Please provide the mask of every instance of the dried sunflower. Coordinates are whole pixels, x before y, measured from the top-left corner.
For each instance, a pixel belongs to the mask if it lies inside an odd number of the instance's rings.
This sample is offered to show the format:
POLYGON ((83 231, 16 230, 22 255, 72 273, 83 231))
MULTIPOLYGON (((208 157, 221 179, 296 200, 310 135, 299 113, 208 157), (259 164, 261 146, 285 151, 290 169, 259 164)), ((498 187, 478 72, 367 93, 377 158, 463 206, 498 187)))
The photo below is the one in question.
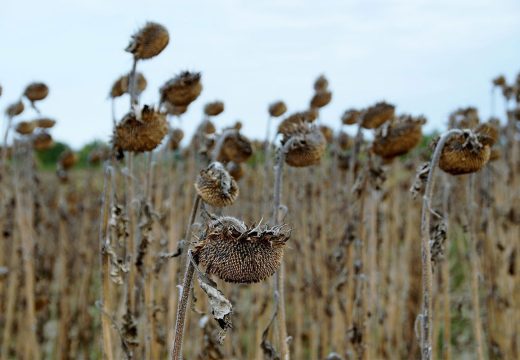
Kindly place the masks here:
POLYGON ((320 75, 315 81, 314 83, 314 87, 315 91, 322 91, 327 90, 328 86, 328 82, 327 78, 324 75, 320 75))
POLYGON ((490 146, 487 142, 488 136, 480 136, 469 130, 464 130, 463 134, 457 135, 453 135, 446 143, 442 151, 439 163, 439 167, 444 171, 453 175, 458 175, 472 173, 479 170, 489 161, 490 155, 490 146))
POLYGON ((195 183, 195 187, 198 194, 206 203, 216 207, 223 207, 231 205, 236 199, 239 193, 239 189, 236 182, 220 162, 212 162, 207 168, 202 170, 198 176, 195 183))
POLYGON ((15 129, 16 132, 22 135, 27 135, 32 134, 36 127, 36 125, 34 122, 22 121, 18 123, 15 129))
POLYGON ((377 129, 374 141, 372 147, 374 153, 384 158, 391 158, 405 154, 418 145, 422 137, 421 127, 426 121, 426 119, 422 117, 414 118, 410 116, 401 116, 401 117, 393 119, 377 129))
POLYGON ((127 114, 116 127, 114 132, 113 141, 114 149, 126 151, 137 152, 151 151, 157 147, 168 132, 168 127, 165 115, 145 105, 142 110, 140 119, 132 112, 127 114))
POLYGON ((24 92, 24 96, 32 102, 42 100, 46 98, 48 96, 49 90, 48 86, 46 84, 39 82, 34 82, 36 83, 32 83, 27 86, 24 92))
POLYGON ((135 33, 132 37, 130 42, 125 51, 132 53, 137 61, 151 58, 162 52, 169 42, 169 34, 166 28, 158 23, 148 22, 145 26, 135 33))
POLYGON ((334 133, 332 129, 328 126, 324 125, 320 125, 319 128, 319 129, 323 135, 327 143, 332 143, 334 139, 334 133))
POLYGON ((34 122, 36 127, 46 129, 54 127, 54 126, 56 123, 56 121, 52 119, 48 118, 40 118, 32 121, 34 122))
POLYGON ((168 102, 173 105, 178 106, 187 106, 199 96, 202 90, 201 77, 200 73, 195 73, 187 71, 186 70, 164 84, 160 89, 161 98, 161 102, 168 102))
POLYGON ((221 101, 215 101, 209 103, 205 105, 204 109, 204 113, 208 116, 216 116, 220 114, 224 111, 224 103, 221 101))
MULTIPOLYGON (((129 93, 129 75, 124 75, 115 81, 112 87, 110 94, 111 98, 119 97, 125 94, 125 93, 129 93)), ((147 81, 142 73, 137 72, 135 75, 135 94, 139 95, 144 92, 147 86, 147 81)))
POLYGON ((387 121, 394 117, 395 110, 395 106, 385 102, 379 102, 363 111, 360 115, 361 117, 361 126, 366 129, 373 129, 377 128, 387 121))
POLYGON ((253 152, 251 142, 236 129, 229 129, 223 134, 221 139, 222 143, 219 153, 217 157, 217 160, 225 162, 232 161, 236 163, 241 163, 247 161, 251 156, 253 152))
POLYGON ((170 135, 169 146, 170 150, 177 150, 180 146, 181 141, 184 137, 184 133, 181 128, 177 128, 172 131, 170 135))
POLYGON ((347 150, 353 146, 353 141, 351 137, 345 132, 343 132, 343 131, 339 133, 337 138, 338 144, 341 150, 347 150))
POLYGON ((50 149, 54 144, 53 140, 51 135, 45 132, 41 132, 37 134, 36 134, 33 139, 33 148, 36 150, 40 151, 50 149))
POLYGON ((308 123, 303 123, 294 126, 292 130, 284 134, 282 141, 285 151, 285 162, 289 165, 295 167, 304 167, 313 165, 319 163, 326 148, 326 141, 321 131, 316 127, 308 123))
POLYGON ((66 150, 60 154, 58 161, 60 168, 64 170, 68 170, 74 166, 77 162, 78 158, 76 154, 70 150, 66 150))
POLYGON ((321 108, 329 104, 332 98, 332 92, 326 90, 322 90, 317 92, 316 92, 312 99, 311 100, 310 104, 311 108, 321 108))
POLYGON ((236 163, 232 161, 231 161, 226 164, 226 168, 230 175, 237 181, 238 181, 244 176, 245 172, 242 165, 240 163, 236 163))
POLYGON ((193 253, 195 261, 205 267, 206 273, 215 275, 226 282, 239 283, 256 283, 266 279, 274 274, 280 268, 285 245, 290 236, 290 231, 284 226, 277 226, 273 227, 263 226, 248 227, 238 219, 231 217, 221 217, 211 221, 208 225, 203 238, 195 247, 193 253))
POLYGON ((284 114, 287 110, 286 104, 282 101, 278 101, 271 104, 268 109, 269 113, 272 117, 278 117, 284 114))
POLYGON ((23 112, 25 107, 22 101, 18 101, 8 106, 6 110, 6 113, 9 117, 13 117, 19 115, 23 112))
POLYGON ((341 118, 342 123, 345 125, 352 125, 357 123, 360 113, 361 112, 355 109, 349 109, 344 112, 344 113, 341 118))

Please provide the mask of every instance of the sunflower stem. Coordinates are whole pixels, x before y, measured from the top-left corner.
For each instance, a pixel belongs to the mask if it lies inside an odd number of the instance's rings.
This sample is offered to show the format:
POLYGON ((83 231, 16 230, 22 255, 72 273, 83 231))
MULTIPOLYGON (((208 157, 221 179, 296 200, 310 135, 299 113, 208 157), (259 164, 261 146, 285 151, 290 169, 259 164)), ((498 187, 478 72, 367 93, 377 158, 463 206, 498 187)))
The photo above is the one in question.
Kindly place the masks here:
MULTIPOLYGON (((286 324, 285 303, 284 280, 284 264, 282 259, 282 263, 280 269, 276 272, 274 280, 274 298, 278 313, 277 323, 280 341, 281 360, 289 360, 290 356, 287 340, 288 338, 286 324)), ((274 186, 273 209, 271 220, 271 226, 278 225, 278 212, 280 207, 283 167, 286 149, 291 142, 290 140, 283 147, 278 150, 277 158, 275 166, 275 181, 274 186)))
MULTIPOLYGON (((176 325, 175 323, 174 337, 170 359, 175 360, 182 360, 182 349, 184 332, 187 306, 191 291, 194 269, 193 263, 190 259, 191 254, 189 250, 187 250, 185 258, 186 268, 183 280, 182 288, 180 289, 179 300, 177 308, 176 325)), ((191 229, 196 217, 200 202, 200 196, 196 195, 188 224, 186 230, 184 238, 184 245, 180 249, 183 249, 184 246, 189 246, 190 242, 188 239, 191 229)))
POLYGON ((443 149, 447 141, 454 135, 459 135, 463 133, 461 129, 453 129, 444 133, 439 140, 435 148, 430 164, 430 170, 428 175, 422 207, 421 222, 421 236, 422 258, 422 300, 421 329, 420 338, 421 356, 422 360, 431 360, 433 357, 433 350, 432 346, 433 342, 432 329, 432 313, 433 309, 431 300, 433 276, 432 269, 430 243, 430 215, 431 211, 430 207, 433 194, 435 180, 434 176, 436 167, 438 163, 443 149))
POLYGON ((138 59, 134 58, 131 71, 129 77, 129 84, 130 104, 130 108, 132 109, 137 106, 136 82, 136 71, 137 63, 138 59))

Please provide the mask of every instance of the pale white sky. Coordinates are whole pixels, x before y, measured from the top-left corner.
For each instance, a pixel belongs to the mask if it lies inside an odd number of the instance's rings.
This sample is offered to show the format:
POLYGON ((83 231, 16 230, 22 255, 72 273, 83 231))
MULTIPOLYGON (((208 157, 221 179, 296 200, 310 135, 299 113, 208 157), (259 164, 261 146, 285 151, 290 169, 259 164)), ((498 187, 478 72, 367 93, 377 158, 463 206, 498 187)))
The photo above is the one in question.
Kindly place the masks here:
MULTIPOLYGON (((39 105, 44 114, 57 119, 59 123, 52 132, 55 137, 77 147, 93 139, 109 140, 111 128, 110 106, 107 95, 113 81, 131 68, 131 56, 124 51, 131 34, 149 19, 166 25, 170 33, 170 44, 161 55, 138 65, 148 80, 148 88, 143 96, 144 103, 157 103, 159 86, 184 69, 202 71, 203 93, 182 119, 184 129, 190 134, 200 119, 205 102, 217 99, 225 101, 226 110, 216 121, 220 127, 241 119, 247 136, 264 137, 268 103, 278 99, 286 101, 290 112, 305 109, 312 95, 312 84, 317 75, 324 73, 329 79, 334 100, 320 113, 324 123, 336 126, 343 111, 350 107, 363 107, 383 99, 395 103, 398 111, 427 115, 430 128, 442 128, 450 111, 461 106, 476 105, 486 118, 490 113, 490 80, 501 72, 511 81, 520 69, 520 0, 399 0, 369 1, 269 0, 255 1, 221 0, 161 1, 111 0, 2 0, 0 4, 0 31, 1 36, 0 82, 4 90, 0 100, 0 110, 18 98, 29 81, 45 81, 50 87, 50 96, 39 105)), ((128 105, 128 99, 119 100, 118 113, 121 117, 128 105)), ((28 110, 20 119, 29 119, 34 116, 28 110)))

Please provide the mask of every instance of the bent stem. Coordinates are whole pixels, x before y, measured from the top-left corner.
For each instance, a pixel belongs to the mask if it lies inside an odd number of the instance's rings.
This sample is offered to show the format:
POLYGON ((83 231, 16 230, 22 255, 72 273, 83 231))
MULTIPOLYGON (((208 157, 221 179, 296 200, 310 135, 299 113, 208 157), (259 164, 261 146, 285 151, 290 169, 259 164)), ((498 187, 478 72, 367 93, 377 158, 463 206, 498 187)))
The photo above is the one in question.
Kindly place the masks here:
MULTIPOLYGON (((284 282, 284 264, 282 259, 282 263, 280 269, 276 272, 274 280, 274 292, 275 306, 277 306, 278 316, 277 323, 280 340, 281 359, 286 360, 290 358, 289 350, 287 340, 288 338, 287 333, 285 307, 284 282)), ((273 210, 271 220, 271 226, 278 225, 278 213, 280 206, 283 167, 285 156, 285 152, 291 141, 288 141, 283 147, 278 150, 277 158, 275 166, 275 180, 274 187, 273 210)))
MULTIPOLYGON (((182 287, 180 290, 174 334, 174 338, 171 353, 170 359, 175 360, 182 360, 182 350, 186 313, 189 296, 191 292, 192 282, 195 268, 191 259, 191 252, 188 250, 185 257, 186 267, 182 287)), ((185 245, 180 244, 179 251, 182 251, 183 247, 187 246, 189 250, 190 241, 188 238, 192 227, 196 217, 200 202, 200 196, 196 195, 189 221, 187 226, 184 238, 185 245)))
POLYGON ((422 301, 421 328, 420 338, 421 354, 422 360, 429 360, 433 358, 433 350, 432 346, 433 342, 432 329, 432 303, 431 299, 432 293, 432 283, 433 279, 430 246, 430 224, 431 200, 433 195, 435 170, 440 158, 444 146, 451 136, 464 133, 459 129, 453 129, 444 133, 439 140, 433 154, 430 164, 430 170, 428 175, 422 207, 421 224, 422 269, 422 301))

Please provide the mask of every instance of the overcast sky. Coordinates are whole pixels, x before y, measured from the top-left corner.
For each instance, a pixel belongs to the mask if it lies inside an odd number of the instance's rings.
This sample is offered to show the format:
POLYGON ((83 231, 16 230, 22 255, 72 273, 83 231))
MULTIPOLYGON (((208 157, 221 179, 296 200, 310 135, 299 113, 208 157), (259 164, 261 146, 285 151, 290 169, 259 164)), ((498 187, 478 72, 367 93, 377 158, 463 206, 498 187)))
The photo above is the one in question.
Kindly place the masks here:
MULTIPOLYGON (((144 103, 157 103, 158 88, 167 80, 183 70, 201 71, 204 91, 182 119, 184 129, 190 133, 200 119, 205 102, 219 99, 225 102, 226 110, 216 121, 218 126, 230 124, 239 119, 244 123, 244 132, 251 137, 262 137, 265 132, 268 103, 278 99, 286 101, 290 112, 305 109, 312 95, 312 85, 316 76, 322 73, 328 77, 334 100, 320 114, 324 122, 337 127, 342 111, 350 107, 363 107, 384 99, 396 104, 398 112, 427 115, 430 128, 444 128, 448 113, 460 106, 476 105, 485 118, 490 114, 490 80, 501 72, 511 81, 520 69, 520 0, 420 0, 382 1, 256 0, 181 1, 93 0, 2 0, 0 4, 0 83, 4 90, 0 100, 1 110, 18 98, 30 81, 43 81, 50 86, 50 96, 39 105, 43 113, 59 120, 52 132, 54 137, 78 147, 93 139, 109 140, 111 128, 110 103, 106 96, 114 80, 130 70, 132 57, 124 51, 132 33, 149 20, 164 24, 170 32, 170 45, 157 57, 140 63, 138 70, 143 72, 148 80, 148 88, 143 96, 144 103)), ((118 115, 123 115, 129 103, 126 97, 118 100, 118 115)), ((35 115, 27 110, 21 119, 29 119, 35 115)))

